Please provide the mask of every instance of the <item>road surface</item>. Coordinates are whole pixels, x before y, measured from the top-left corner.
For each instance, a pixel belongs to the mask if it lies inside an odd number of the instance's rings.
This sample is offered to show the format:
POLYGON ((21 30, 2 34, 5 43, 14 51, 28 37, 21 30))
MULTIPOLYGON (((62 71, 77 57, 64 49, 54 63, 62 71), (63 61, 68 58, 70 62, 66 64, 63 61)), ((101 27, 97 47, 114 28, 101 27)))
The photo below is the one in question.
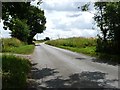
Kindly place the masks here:
POLYGON ((118 88, 118 66, 116 65, 110 65, 106 63, 101 63, 93 61, 96 59, 93 57, 88 56, 81 54, 80 54, 67 50, 62 49, 44 44, 45 43, 41 43, 41 44, 36 45, 35 50, 32 56, 31 57, 31 61, 33 65, 31 72, 31 81, 34 81, 34 86, 32 82, 31 87, 40 88, 40 87, 55 88, 118 88))

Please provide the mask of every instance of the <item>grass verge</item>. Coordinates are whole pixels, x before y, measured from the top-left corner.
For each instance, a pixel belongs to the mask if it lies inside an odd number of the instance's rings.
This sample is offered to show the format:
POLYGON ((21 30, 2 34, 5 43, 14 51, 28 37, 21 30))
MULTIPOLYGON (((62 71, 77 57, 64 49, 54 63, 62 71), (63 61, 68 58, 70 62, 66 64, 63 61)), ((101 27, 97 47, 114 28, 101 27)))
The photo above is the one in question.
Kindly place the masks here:
POLYGON ((2 52, 5 53, 11 53, 24 54, 31 54, 34 50, 34 45, 27 45, 26 43, 22 42, 19 40, 15 38, 4 38, 6 39, 2 39, 2 44, 3 42, 2 47, 2 52))
POLYGON ((96 51, 95 45, 96 47, 96 39, 92 38, 82 38, 74 37, 74 38, 60 39, 56 40, 48 41, 45 43, 47 44, 58 47, 70 50, 75 52, 82 53, 92 56, 95 56, 96 54, 95 49, 96 51))
POLYGON ((6 50, 2 52, 6 52, 7 54, 7 52, 11 53, 24 54, 31 54, 34 50, 34 45, 22 45, 24 46, 14 47, 9 47, 5 49, 6 50))
POLYGON ((0 57, 2 57, 2 86, 3 90, 5 88, 25 88, 27 83, 26 84, 27 76, 27 75, 30 70, 31 65, 30 64, 29 60, 22 58, 11 55, 5 55, 1 56, 0 57))
POLYGON ((95 47, 90 46, 92 47, 79 48, 72 47, 62 46, 58 46, 61 48, 73 51, 78 53, 82 53, 90 56, 96 56, 95 49, 95 47))

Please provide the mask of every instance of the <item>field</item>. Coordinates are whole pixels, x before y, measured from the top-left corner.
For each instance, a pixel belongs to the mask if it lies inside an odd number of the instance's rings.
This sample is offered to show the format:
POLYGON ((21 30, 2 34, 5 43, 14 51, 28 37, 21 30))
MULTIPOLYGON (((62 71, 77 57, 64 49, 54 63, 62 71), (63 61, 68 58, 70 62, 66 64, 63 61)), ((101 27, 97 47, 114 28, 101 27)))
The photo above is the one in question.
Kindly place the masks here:
POLYGON ((56 40, 48 41, 45 43, 47 44, 55 46, 66 49, 70 50, 75 52, 82 53, 93 56, 97 55, 96 54, 95 50, 96 52, 96 39, 92 38, 88 38, 76 37, 72 37, 74 38, 60 39, 56 40))
POLYGON ((0 42, 4 43, 2 45, 2 52, 5 53, 11 53, 24 54, 31 54, 32 53, 34 49, 34 45, 27 45, 26 43, 22 42, 19 40, 15 38, 7 38, 5 39, 1 39, 2 41, 0 42))

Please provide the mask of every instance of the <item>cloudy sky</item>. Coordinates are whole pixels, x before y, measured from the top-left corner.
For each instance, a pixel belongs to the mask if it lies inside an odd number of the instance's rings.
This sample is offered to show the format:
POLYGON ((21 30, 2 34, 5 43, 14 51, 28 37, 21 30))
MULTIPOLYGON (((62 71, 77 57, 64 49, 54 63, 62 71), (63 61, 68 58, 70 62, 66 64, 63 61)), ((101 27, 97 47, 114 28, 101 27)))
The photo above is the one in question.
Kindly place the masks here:
MULTIPOLYGON (((39 7, 43 9, 45 13, 45 16, 47 21, 46 25, 46 29, 42 34, 38 34, 35 36, 36 40, 38 36, 38 39, 44 39, 46 37, 50 37, 52 39, 60 38, 75 37, 94 37, 96 36, 98 32, 97 30, 94 30, 91 28, 95 27, 93 18, 94 14, 93 14, 94 12, 93 5, 90 6, 90 12, 82 12, 76 7, 78 7, 85 4, 87 2, 83 2, 86 0, 81 0, 81 3, 80 0, 44 0, 42 4, 39 7)), ((2 29, 2 36, 5 37, 9 37, 8 33, 10 32, 8 31, 3 31, 2 29)), ((32 5, 36 5, 36 2, 32 2, 32 5)), ((0 30, 2 27, 2 22, 0 25, 0 30)))
POLYGON ((10 34, 11 31, 9 30, 4 30, 3 27, 3 21, 1 19, 0 24, 0 39, 1 37, 6 38, 10 38, 11 37, 10 34))

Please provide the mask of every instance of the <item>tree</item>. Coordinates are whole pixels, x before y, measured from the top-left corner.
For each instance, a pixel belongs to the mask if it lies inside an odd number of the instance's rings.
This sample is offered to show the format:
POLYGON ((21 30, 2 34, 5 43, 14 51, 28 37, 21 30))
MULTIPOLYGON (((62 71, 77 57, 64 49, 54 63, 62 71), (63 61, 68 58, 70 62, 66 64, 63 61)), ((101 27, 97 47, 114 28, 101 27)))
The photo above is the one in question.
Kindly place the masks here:
POLYGON ((97 2, 95 3, 95 7, 97 11, 97 12, 94 18, 98 26, 99 27, 100 27, 101 32, 102 30, 103 39, 101 39, 101 43, 102 44, 98 43, 98 46, 102 45, 101 46, 100 48, 96 48, 100 51, 101 51, 114 54, 120 54, 119 47, 120 49, 120 29, 119 31, 120 25, 120 2, 97 2), (98 49, 103 48, 100 50, 98 49))
POLYGON ((50 40, 50 39, 51 38, 47 37, 44 39, 45 41, 50 40))
MULTIPOLYGON (((45 30, 46 26, 45 28, 46 19, 44 15, 44 11, 38 8, 39 7, 32 6, 31 7, 30 2, 19 2, 21 3, 15 2, 7 2, 5 3, 6 2, 2 3, 2 12, 3 10, 2 15, 3 17, 2 18, 4 21, 4 29, 5 29, 9 28, 13 33, 13 29, 15 31, 17 31, 17 28, 15 28, 17 24, 15 24, 14 20, 19 19, 19 21, 26 21, 27 28, 28 26, 29 28, 29 34, 27 38, 28 45, 29 44, 31 44, 34 36, 38 33, 42 33, 45 30)), ((14 33, 11 35, 16 37, 17 36, 13 34, 16 34, 14 33)), ((19 38, 18 36, 17 38, 19 38)))
POLYGON ((13 27, 11 34, 12 37, 15 37, 24 42, 27 42, 28 40, 29 35, 30 33, 29 26, 27 25, 25 20, 22 20, 22 21, 18 19, 16 19, 13 21, 15 25, 13 27))
POLYGON ((94 19, 97 23, 97 26, 100 27, 101 32, 103 36, 103 38, 102 38, 104 41, 105 43, 107 40, 106 36, 107 38, 108 27, 106 25, 106 23, 108 23, 106 19, 105 11, 104 11, 106 7, 106 2, 96 2, 95 4, 95 8, 97 11, 97 12, 94 17, 94 19))
POLYGON ((33 6, 31 6, 29 10, 30 10, 29 13, 28 21, 28 25, 30 25, 31 32, 30 33, 30 37, 28 39, 28 43, 31 43, 34 36, 38 33, 41 33, 45 30, 46 26, 45 28, 46 19, 44 15, 44 11, 41 10, 33 6), (30 40, 31 40, 31 41, 30 42, 30 40))
MULTIPOLYGON (((100 29, 102 36, 100 35, 98 35, 97 46, 96 48, 98 52, 102 52, 112 54, 120 54, 120 49, 119 51, 120 45, 120 29, 119 31, 120 27, 120 1, 118 2, 96 2, 95 1, 94 6, 97 12, 95 14, 94 19, 97 24, 97 25, 100 29)), ((82 6, 82 11, 87 11, 89 10, 88 7, 89 4, 84 4, 86 5, 82 6)))
POLYGON ((102 34, 102 36, 98 35, 98 37, 99 37, 97 41, 97 45, 96 50, 100 52, 104 51, 105 52, 109 51, 107 49, 107 34, 109 29, 106 24, 108 23, 107 20, 106 11, 105 13, 106 5, 108 3, 104 2, 97 2, 94 4, 96 11, 97 9, 97 12, 94 17, 95 22, 96 20, 97 25, 100 29, 102 34))

